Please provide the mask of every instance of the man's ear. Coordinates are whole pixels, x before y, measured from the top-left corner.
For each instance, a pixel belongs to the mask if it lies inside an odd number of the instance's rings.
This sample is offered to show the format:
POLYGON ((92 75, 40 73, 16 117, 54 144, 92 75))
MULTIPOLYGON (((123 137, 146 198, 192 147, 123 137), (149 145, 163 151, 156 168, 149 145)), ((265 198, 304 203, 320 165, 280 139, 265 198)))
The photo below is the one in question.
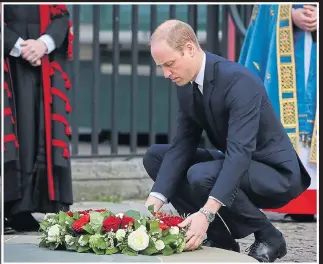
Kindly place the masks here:
POLYGON ((185 47, 189 56, 192 57, 195 55, 196 49, 194 45, 192 43, 188 42, 189 43, 186 43, 185 47))

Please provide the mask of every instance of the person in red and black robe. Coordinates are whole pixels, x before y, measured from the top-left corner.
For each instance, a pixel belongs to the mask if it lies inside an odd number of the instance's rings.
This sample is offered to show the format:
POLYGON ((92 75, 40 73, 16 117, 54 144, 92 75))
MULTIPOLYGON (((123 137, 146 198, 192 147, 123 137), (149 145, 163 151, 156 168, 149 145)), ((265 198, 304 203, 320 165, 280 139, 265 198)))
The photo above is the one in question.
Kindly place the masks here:
POLYGON ((39 226, 38 222, 33 218, 32 213, 36 212, 45 213, 69 210, 69 206, 73 203, 69 142, 71 134, 68 119, 71 108, 68 96, 68 92, 71 88, 70 78, 67 73, 68 61, 72 55, 72 43, 71 24, 68 10, 65 5, 5 5, 3 14, 4 30, 4 97, 4 145, 4 208, 5 226, 10 227, 17 231, 31 231, 38 230, 39 226))

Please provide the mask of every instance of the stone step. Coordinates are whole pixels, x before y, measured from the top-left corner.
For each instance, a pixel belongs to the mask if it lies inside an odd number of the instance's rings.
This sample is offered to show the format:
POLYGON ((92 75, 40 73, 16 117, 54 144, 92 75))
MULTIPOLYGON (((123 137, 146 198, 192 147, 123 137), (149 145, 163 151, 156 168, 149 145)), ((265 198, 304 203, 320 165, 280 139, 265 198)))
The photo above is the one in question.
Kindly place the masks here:
POLYGON ((124 199, 139 199, 147 197, 151 189, 153 182, 146 173, 142 163, 142 158, 134 158, 130 160, 116 159, 72 160, 72 169, 73 189, 74 201, 85 201, 101 200, 97 197, 105 198, 118 196, 124 199))

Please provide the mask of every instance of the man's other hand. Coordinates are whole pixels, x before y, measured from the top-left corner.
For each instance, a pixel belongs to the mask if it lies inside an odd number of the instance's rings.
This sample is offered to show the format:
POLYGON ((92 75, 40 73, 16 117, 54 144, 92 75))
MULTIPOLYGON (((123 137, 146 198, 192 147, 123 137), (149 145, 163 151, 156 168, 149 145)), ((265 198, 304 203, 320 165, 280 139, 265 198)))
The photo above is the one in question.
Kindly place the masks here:
POLYGON ((37 62, 36 61, 41 59, 43 57, 47 50, 47 47, 43 41, 39 40, 28 39, 20 44, 23 48, 21 52, 22 57, 26 60, 33 64, 37 62))
POLYGON ((189 226, 188 230, 186 234, 186 244, 184 250, 187 251, 193 250, 195 249, 202 244, 209 226, 209 224, 206 217, 203 213, 199 212, 196 212, 185 219, 182 223, 178 224, 178 226, 182 228, 188 226, 189 226))
POLYGON ((161 200, 153 196, 149 196, 146 201, 145 204, 146 207, 148 208, 149 205, 154 205, 154 211, 156 212, 160 210, 160 209, 164 204, 165 203, 161 200))

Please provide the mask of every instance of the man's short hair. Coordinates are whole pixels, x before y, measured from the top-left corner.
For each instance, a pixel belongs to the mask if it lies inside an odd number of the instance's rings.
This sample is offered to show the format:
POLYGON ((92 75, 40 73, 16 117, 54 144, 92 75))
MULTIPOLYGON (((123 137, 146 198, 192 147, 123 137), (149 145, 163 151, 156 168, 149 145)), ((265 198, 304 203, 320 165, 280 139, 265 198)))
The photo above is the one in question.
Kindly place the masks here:
POLYGON ((180 51, 180 53, 183 49, 186 43, 190 42, 194 44, 199 48, 200 46, 196 35, 194 31, 190 25, 182 21, 173 19, 174 20, 168 20, 162 23, 154 32, 151 37, 151 42, 155 39, 159 40, 162 39, 166 41, 169 46, 175 50, 180 51))

